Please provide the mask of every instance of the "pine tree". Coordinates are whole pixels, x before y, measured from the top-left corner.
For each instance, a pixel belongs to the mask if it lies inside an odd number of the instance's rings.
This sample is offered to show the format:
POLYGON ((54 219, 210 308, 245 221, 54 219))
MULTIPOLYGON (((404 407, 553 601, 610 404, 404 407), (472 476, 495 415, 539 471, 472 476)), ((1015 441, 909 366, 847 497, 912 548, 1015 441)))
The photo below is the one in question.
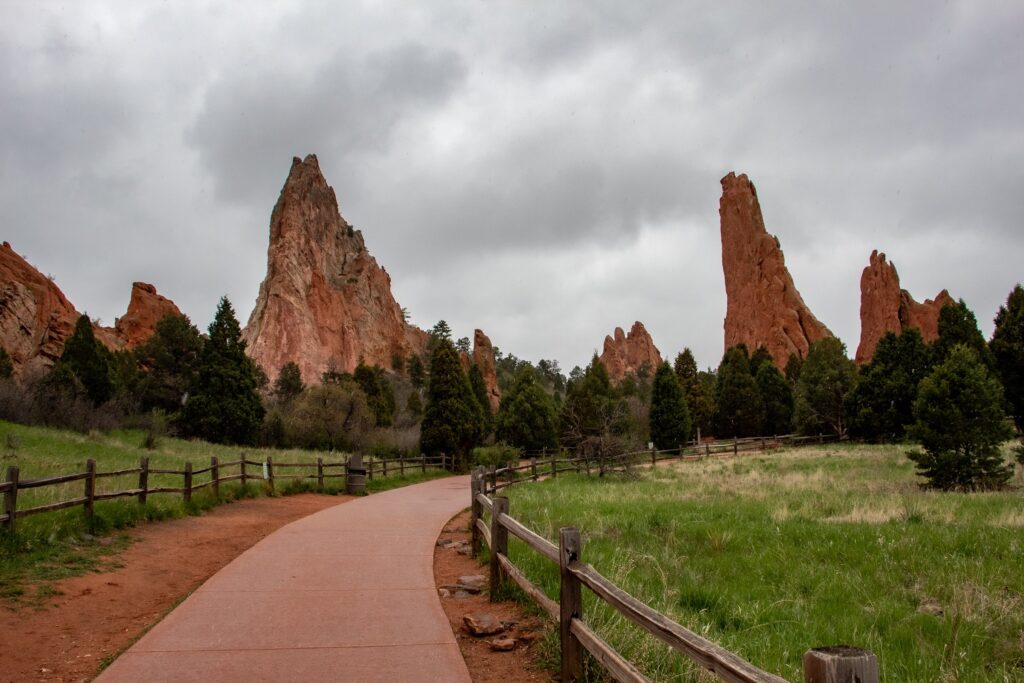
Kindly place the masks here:
POLYGON ((655 372, 651 395, 651 403, 649 419, 650 437, 656 448, 660 450, 677 448, 686 444, 691 433, 690 416, 684 393, 677 376, 668 362, 662 362, 655 372))
POLYGON ((772 362, 761 364, 756 374, 755 379, 761 399, 765 409, 765 415, 762 432, 768 434, 786 434, 791 432, 794 403, 792 388, 772 362))
POLYGON ((726 351, 718 369, 715 398, 716 412, 714 423, 715 436, 722 438, 731 438, 757 435, 762 428, 764 419, 764 406, 755 380, 750 371, 748 352, 745 344, 739 344, 726 351))
POLYGON ((898 335, 888 331, 880 340, 870 363, 861 369, 859 382, 852 398, 850 412, 852 435, 874 441, 897 442, 903 438, 907 427, 914 423, 913 406, 920 382, 932 369, 931 353, 917 329, 911 328, 898 335))
POLYGON ((493 432, 495 428, 495 417, 488 394, 486 384, 479 366, 474 363, 470 366, 468 377, 475 398, 481 410, 483 421, 483 434, 485 437, 493 432))
POLYGON ((157 322, 154 333, 149 339, 135 350, 136 359, 142 375, 139 381, 139 398, 143 409, 148 412, 154 409, 160 409, 172 415, 181 409, 184 399, 197 380, 204 342, 202 335, 185 315, 169 315, 157 322))
POLYGON ((847 357, 845 345, 838 339, 829 337, 811 344, 808 354, 802 365, 795 394, 794 421, 800 433, 811 434, 831 432, 841 436, 846 434, 849 427, 849 418, 847 414, 848 403, 857 383, 858 376, 854 362, 847 357))
POLYGON ((430 360, 430 375, 423 421, 421 427, 420 449, 423 453, 429 455, 445 454, 454 459, 454 469, 462 471, 468 466, 470 450, 482 439, 483 419, 480 407, 473 395, 467 376, 463 371, 458 355, 449 338, 437 338, 430 360))
POLYGON ((539 384, 532 368, 527 367, 520 370, 511 386, 502 399, 496 418, 496 438, 500 441, 515 447, 530 450, 556 447, 558 438, 558 418, 552 399, 539 384))
POLYGON ((914 408, 915 423, 909 432, 912 437, 919 440, 924 450, 908 454, 932 487, 947 490, 974 490, 999 488, 1009 479, 1013 470, 1004 461, 1000 448, 1001 442, 1013 435, 1002 408, 1003 396, 999 382, 991 376, 973 349, 965 345, 957 345, 950 350, 947 359, 939 365, 921 382, 914 408))
POLYGON ((1014 422, 1019 430, 1024 430, 1024 288, 1019 284, 1009 293, 1005 307, 1001 306, 995 318, 995 329, 990 345, 1014 422))
POLYGON ((280 401, 284 403, 288 403, 301 394, 305 387, 302 378, 300 369, 294 361, 290 361, 281 368, 273 388, 273 395, 280 401))
POLYGON ((392 424, 396 406, 393 388, 385 376, 383 368, 366 366, 361 357, 353 374, 353 378, 366 395, 367 403, 374 415, 377 427, 386 427, 392 424))
POLYGON ((933 344, 934 359, 936 363, 941 363, 947 358, 953 347, 962 344, 974 350, 980 360, 991 372, 996 370, 995 361, 979 329, 975 315, 967 306, 961 298, 957 303, 948 304, 940 310, 938 322, 938 337, 933 344))
POLYGON ((223 297, 220 301, 214 320, 208 328, 209 337, 204 345, 195 386, 182 411, 182 424, 187 434, 217 443, 251 444, 255 441, 265 412, 257 392, 257 381, 254 366, 245 353, 245 343, 241 338, 241 331, 228 297, 223 297))
POLYGON ((71 336, 66 340, 60 363, 73 373, 81 383, 89 399, 97 406, 109 400, 113 391, 109 366, 109 352, 94 336, 92 324, 87 315, 81 315, 76 322, 75 328, 71 336))
POLYGON ((762 366, 766 364, 774 365, 774 361, 771 355, 768 351, 766 347, 762 345, 758 345, 753 354, 751 354, 749 363, 751 375, 756 377, 762 366))

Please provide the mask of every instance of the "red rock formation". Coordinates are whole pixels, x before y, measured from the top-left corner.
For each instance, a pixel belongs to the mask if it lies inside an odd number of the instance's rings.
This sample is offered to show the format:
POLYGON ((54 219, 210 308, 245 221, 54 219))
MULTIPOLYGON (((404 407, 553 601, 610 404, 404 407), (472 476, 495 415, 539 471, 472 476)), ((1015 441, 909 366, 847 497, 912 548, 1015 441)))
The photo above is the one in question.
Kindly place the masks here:
POLYGON ((620 382, 628 373, 635 373, 646 365, 652 376, 662 358, 651 337, 641 322, 636 321, 627 336, 620 327, 615 329, 614 336, 605 336, 603 351, 599 359, 605 366, 612 382, 620 382))
POLYGON ((729 174, 721 180, 723 190, 720 205, 722 255, 727 297, 727 310, 724 326, 725 349, 744 342, 752 353, 759 345, 767 348, 778 368, 784 368, 791 353, 806 356, 810 343, 832 335, 828 328, 816 319, 800 296, 787 269, 778 239, 766 232, 755 188, 746 175, 729 174))
POLYGON ((886 261, 886 255, 874 250, 869 259, 869 265, 863 270, 861 280, 861 335, 855 361, 859 364, 870 362, 879 341, 888 331, 900 334, 908 328, 917 328, 926 342, 932 341, 938 337, 938 319, 941 308, 954 301, 946 290, 942 290, 934 300, 926 300, 922 303, 917 303, 906 290, 900 288, 900 280, 894 264, 886 261))
POLYGON ((287 362, 296 361, 306 382, 315 380, 330 367, 339 371, 352 371, 361 357, 368 364, 390 368, 394 354, 422 353, 429 335, 405 322, 401 309, 392 295, 390 277, 367 251, 360 231, 354 229, 340 215, 335 194, 322 175, 315 154, 300 160, 296 157, 271 217, 267 274, 243 335, 250 355, 272 380, 287 362))
POLYGON ((4 242, 0 251, 0 342, 10 355, 14 364, 16 376, 21 377, 47 369, 59 359, 62 353, 65 339, 72 333, 79 314, 53 281, 43 275, 13 250, 9 243, 4 242))
POLYGON ((121 348, 131 349, 147 341, 154 333, 157 322, 170 315, 183 315, 178 307, 170 300, 158 294, 154 285, 136 281, 132 287, 130 302, 126 314, 115 320, 113 332, 121 348))
POLYGON ((497 411, 500 403, 500 391, 498 386, 494 350, 490 339, 479 328, 474 331, 473 354, 473 362, 480 368, 491 405, 492 411, 497 411))

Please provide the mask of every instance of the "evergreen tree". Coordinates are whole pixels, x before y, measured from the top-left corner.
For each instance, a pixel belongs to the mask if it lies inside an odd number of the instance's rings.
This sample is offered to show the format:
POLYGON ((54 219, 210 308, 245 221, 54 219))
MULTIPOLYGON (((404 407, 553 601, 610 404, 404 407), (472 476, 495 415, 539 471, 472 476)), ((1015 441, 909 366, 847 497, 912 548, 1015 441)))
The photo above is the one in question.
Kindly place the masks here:
POLYGON ((136 359, 142 375, 139 381, 139 397, 143 410, 161 409, 170 414, 174 414, 181 409, 186 396, 197 382, 204 341, 199 331, 185 315, 169 315, 157 322, 154 333, 149 339, 135 350, 136 359))
POLYGON ((753 436, 761 431, 764 420, 764 407, 755 378, 751 375, 747 347, 743 344, 739 344, 726 351, 718 369, 715 398, 716 412, 714 423, 714 432, 717 437, 726 438, 753 436))
POLYGON ((685 445, 689 439, 691 430, 690 417, 684 393, 677 376, 668 362, 662 362, 655 372, 651 395, 651 403, 649 421, 650 437, 656 448, 662 450, 675 448, 685 445))
POLYGON ((759 345, 751 356, 749 362, 751 375, 756 378, 757 375, 763 365, 768 364, 774 365, 774 360, 764 345, 759 345))
POLYGON ((1001 442, 1013 435, 1004 415, 1002 387, 979 360, 974 350, 966 345, 957 345, 950 350, 947 359, 939 365, 921 382, 914 408, 915 423, 910 431, 912 437, 919 440, 924 450, 908 454, 932 487, 947 490, 972 490, 1000 488, 1012 475, 1012 468, 1005 463, 1000 448, 1001 442))
POLYGON ((712 434, 715 409, 714 399, 716 379, 713 373, 699 371, 694 356, 689 348, 685 348, 676 357, 673 368, 683 390, 691 419, 691 432, 689 437, 695 438, 698 431, 703 435, 712 434))
POLYGON ((284 419, 284 429, 287 442, 298 447, 326 450, 345 450, 363 448, 374 425, 375 418, 367 403, 365 395, 351 377, 342 377, 336 381, 307 388, 296 398, 284 419))
POLYGON ((805 434, 813 434, 829 431, 841 436, 846 434, 849 424, 847 405, 856 386, 858 376, 855 364, 846 355, 845 345, 837 338, 828 337, 811 344, 808 354, 802 365, 795 394, 794 422, 799 431, 805 434))
POLYGON ((762 433, 778 435, 791 432, 794 403, 792 388, 772 362, 761 363, 755 377, 759 393, 765 409, 765 415, 762 433))
POLYGON ((423 388, 426 384, 426 372, 422 358, 418 355, 413 355, 409 357, 408 365, 408 369, 410 381, 415 388, 423 388))
POLYGON ((496 419, 496 438, 500 441, 524 450, 538 450, 557 446, 558 436, 558 418, 553 401, 538 383, 533 368, 526 367, 521 370, 501 401, 496 419))
POLYGON ((360 358, 352 377, 365 394, 368 406, 373 413, 378 427, 390 426, 393 422, 396 405, 393 389, 385 375, 383 368, 376 366, 371 367, 364 364, 363 360, 360 358))
POLYGON ((8 379, 12 377, 14 368, 12 359, 6 350, 6 349, 0 346, 0 379, 8 379))
POLYGON ((60 363, 73 373, 81 383, 88 398, 97 406, 109 400, 113 391, 109 366, 109 352, 94 336, 92 324, 87 315, 81 315, 76 322, 75 328, 71 336, 66 340, 60 363))
POLYGON ((851 433, 857 437, 875 441, 897 442, 903 438, 907 427, 914 423, 913 406, 920 382, 931 370, 931 353, 917 329, 911 328, 898 335, 888 331, 880 340, 870 363, 861 369, 859 382, 853 396, 850 409, 851 433))
POLYGON ((1018 430, 1024 430, 1024 288, 1019 284, 1009 293, 1005 307, 1001 306, 995 318, 995 329, 990 346, 1013 418, 1018 430))
POLYGON ((470 451, 482 439, 483 417, 479 404, 474 397, 467 377, 463 370, 457 353, 449 338, 438 337, 430 358, 430 375, 423 421, 421 427, 420 449, 423 453, 429 455, 446 454, 454 459, 454 470, 465 470, 468 464, 470 451))
POLYGON ((468 337, 461 337, 456 342, 456 348, 460 353, 469 355, 471 348, 471 343, 468 337))
POLYGON ((938 325, 938 337, 933 344, 934 359, 937 364, 942 362, 947 358, 953 347, 962 344, 974 350, 978 357, 985 365, 988 370, 996 371, 995 361, 979 329, 975 315, 967 306, 961 298, 956 302, 942 307, 939 314, 938 325))
POLYGON ((474 362, 470 367, 468 375, 473 394, 481 410, 483 421, 483 436, 491 435, 495 428, 495 418, 482 372, 474 362))
POLYGON ((562 443, 571 448, 577 448, 584 439, 603 436, 607 433, 623 433, 625 426, 625 410, 621 400, 613 388, 606 368, 595 353, 590 363, 582 375, 568 382, 565 400, 559 417, 562 443))
POLYGON ((787 361, 784 372, 785 379, 789 382, 791 386, 795 387, 800 375, 803 364, 803 358, 799 355, 795 353, 791 353, 787 361))
POLYGON ((208 329, 209 337, 203 347, 196 384, 182 411, 182 424, 189 435, 217 443, 251 444, 255 441, 265 412, 257 392, 257 380, 254 366, 245 353, 246 344, 241 338, 241 331, 228 297, 222 297, 214 319, 208 329))
POLYGON ((288 403, 301 394, 305 387, 302 378, 300 369, 294 361, 290 361, 281 368, 277 378, 274 383, 273 394, 278 400, 284 403, 288 403))

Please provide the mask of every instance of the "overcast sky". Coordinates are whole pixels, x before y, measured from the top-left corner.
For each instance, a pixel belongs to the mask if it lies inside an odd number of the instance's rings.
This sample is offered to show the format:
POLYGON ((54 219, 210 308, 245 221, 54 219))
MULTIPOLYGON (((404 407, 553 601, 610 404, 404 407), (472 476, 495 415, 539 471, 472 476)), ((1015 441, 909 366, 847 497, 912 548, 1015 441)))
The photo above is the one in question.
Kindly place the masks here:
POLYGON ((482 327, 500 349, 528 359, 555 358, 566 371, 585 362, 614 328, 642 320, 664 356, 691 346, 702 366, 717 365, 722 352, 725 299, 718 220, 719 179, 730 171, 747 173, 757 186, 768 230, 780 238, 790 271, 807 304, 854 352, 859 339, 859 276, 875 247, 896 263, 904 286, 919 301, 945 288, 971 305, 988 337, 996 310, 1024 274, 1024 3, 1002 1, 908 2, 594 2, 66 2, 0 0, 0 234, 42 272, 52 275, 75 306, 109 324, 126 309, 132 280, 150 281, 204 329, 221 295, 229 295, 244 325, 265 272, 269 217, 293 158, 315 152, 347 220, 363 231, 368 249, 390 273, 396 298, 425 329, 443 317, 460 337, 482 327))

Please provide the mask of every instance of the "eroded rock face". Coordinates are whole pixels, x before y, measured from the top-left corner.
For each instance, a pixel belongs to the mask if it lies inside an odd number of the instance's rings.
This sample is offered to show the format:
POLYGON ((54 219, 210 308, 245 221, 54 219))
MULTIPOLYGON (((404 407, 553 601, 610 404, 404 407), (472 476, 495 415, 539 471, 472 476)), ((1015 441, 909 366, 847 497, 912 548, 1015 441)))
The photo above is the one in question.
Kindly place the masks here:
POLYGON ((156 288, 151 284, 136 281, 132 287, 131 298, 125 315, 116 319, 113 331, 123 348, 131 349, 147 341, 154 333, 157 322, 169 315, 183 315, 178 307, 169 299, 157 293, 156 288))
POLYGON ((605 336, 603 351, 599 359, 605 366, 612 382, 620 382, 628 373, 635 373, 646 365, 652 377, 661 361, 661 356, 650 335, 641 322, 636 321, 627 335, 621 328, 616 328, 613 336, 605 336))
POLYGON ((243 336, 248 345, 248 352, 273 381, 283 365, 294 360, 306 381, 315 381, 324 370, 352 371, 361 357, 368 364, 391 368, 394 354, 405 356, 425 351, 427 333, 405 322, 402 311, 392 294, 390 277, 367 251, 361 232, 352 228, 340 214, 335 194, 322 175, 315 154, 301 160, 296 157, 271 217, 267 273, 243 336))
POLYGON ((15 252, 9 243, 4 242, 0 251, 0 342, 11 356, 17 378, 48 369, 60 358, 66 338, 72 333, 79 314, 55 283, 41 273, 15 252))
POLYGON ((500 403, 500 392, 498 384, 494 352, 492 342, 481 329, 476 329, 474 333, 473 352, 473 362, 480 368, 488 394, 492 410, 496 412, 500 403))
POLYGON ((766 231, 755 187, 746 176, 730 173, 721 180, 723 192, 720 202, 722 255, 727 297, 727 310, 724 325, 725 349, 744 342, 752 353, 759 345, 766 348, 779 368, 784 368, 791 353, 805 357, 811 343, 832 335, 831 331, 817 319, 805 304, 788 271, 778 239, 766 231))
POLYGON ((868 266, 863 270, 861 278, 861 335, 855 359, 858 364, 870 362, 879 341, 888 331, 900 334, 908 328, 918 328, 925 342, 930 342, 938 338, 938 323, 939 313, 944 306, 954 301, 945 289, 934 298, 917 303, 907 290, 901 289, 899 277, 894 264, 886 260, 885 254, 874 250, 870 256, 868 266))

